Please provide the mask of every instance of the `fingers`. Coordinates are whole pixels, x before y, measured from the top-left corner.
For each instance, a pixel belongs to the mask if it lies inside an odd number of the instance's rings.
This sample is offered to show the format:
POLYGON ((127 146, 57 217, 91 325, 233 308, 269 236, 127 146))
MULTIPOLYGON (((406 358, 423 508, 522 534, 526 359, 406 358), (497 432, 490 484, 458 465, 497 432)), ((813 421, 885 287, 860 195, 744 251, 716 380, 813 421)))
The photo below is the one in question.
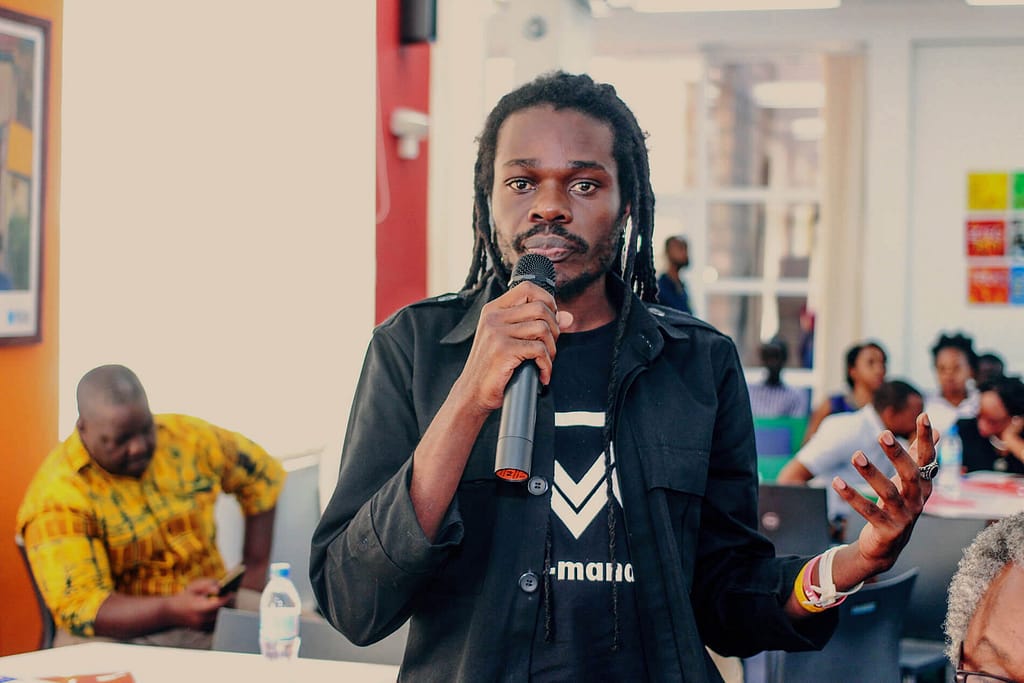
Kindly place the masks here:
POLYGON ((216 595, 219 591, 219 585, 218 581, 212 578, 201 578, 191 582, 186 588, 186 591, 195 595, 204 597, 212 595, 216 595))
POLYGON ((917 422, 917 438, 908 453, 889 430, 884 430, 878 437, 879 445, 896 470, 896 476, 891 478, 882 473, 866 456, 863 451, 858 451, 851 457, 851 463, 865 481, 878 496, 878 504, 870 501, 837 476, 833 482, 833 487, 839 495, 867 520, 875 524, 883 520, 903 525, 912 520, 919 514, 931 490, 931 483, 920 478, 919 467, 932 461, 935 456, 935 442, 930 423, 925 415, 921 415, 917 422))
POLYGON ((922 413, 918 418, 916 423, 917 431, 917 437, 911 447, 911 451, 916 453, 916 462, 919 467, 926 465, 932 462, 936 456, 936 444, 938 443, 940 436, 937 430, 933 430, 929 419, 926 413, 922 413))
POLYGON ((551 294, 533 283, 523 282, 485 306, 478 325, 478 333, 473 345, 482 347, 481 358, 494 361, 498 374, 506 380, 517 366, 527 360, 535 361, 540 372, 540 381, 545 384, 549 383, 552 360, 556 352, 556 341, 562 329, 572 324, 573 316, 567 312, 556 312, 556 304, 551 294))
MULTIPOLYGON (((891 500, 898 500, 900 493, 893 481, 879 470, 866 456, 863 451, 858 451, 851 457, 851 462, 860 475, 878 496, 879 502, 883 504, 891 500)), ((869 506, 877 509, 878 507, 858 492, 848 487, 850 495, 860 498, 865 506, 869 506)), ((895 448, 901 448, 897 442, 895 448)), ((854 504, 855 509, 861 510, 854 504)), ((896 505, 895 501, 891 505, 896 505)))
POLYGON ((859 514, 871 524, 875 524, 883 518, 883 514, 880 508, 857 491, 841 478, 837 476, 832 479, 832 486, 836 493, 854 509, 859 514))
POLYGON ((1011 419, 1007 427, 1000 436, 1004 440, 1011 440, 1016 438, 1020 438, 1022 430, 1024 430, 1024 416, 1014 416, 1011 419))

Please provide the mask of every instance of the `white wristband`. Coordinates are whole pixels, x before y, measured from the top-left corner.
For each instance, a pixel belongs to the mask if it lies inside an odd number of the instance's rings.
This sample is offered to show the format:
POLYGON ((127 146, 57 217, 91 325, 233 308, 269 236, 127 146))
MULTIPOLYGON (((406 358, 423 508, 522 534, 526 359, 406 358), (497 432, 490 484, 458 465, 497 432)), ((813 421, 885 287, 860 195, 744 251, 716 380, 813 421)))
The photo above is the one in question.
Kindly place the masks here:
POLYGON ((819 596, 818 600, 811 603, 818 607, 830 607, 849 595, 856 593, 863 585, 863 581, 847 591, 837 591, 832 573, 832 565, 835 554, 847 545, 839 545, 830 548, 822 554, 818 567, 818 577, 820 586, 810 586, 819 596))

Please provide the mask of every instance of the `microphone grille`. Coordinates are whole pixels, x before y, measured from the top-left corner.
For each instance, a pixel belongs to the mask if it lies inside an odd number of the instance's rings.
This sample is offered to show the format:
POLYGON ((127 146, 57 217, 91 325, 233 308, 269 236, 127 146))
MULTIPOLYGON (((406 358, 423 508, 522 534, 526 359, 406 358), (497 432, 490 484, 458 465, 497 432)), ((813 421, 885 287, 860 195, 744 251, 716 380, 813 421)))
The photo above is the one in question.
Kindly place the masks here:
POLYGON ((530 281, 554 295, 555 291, 555 281, 556 275, 554 266, 551 260, 545 256, 534 253, 527 253, 519 259, 515 267, 509 283, 509 289, 524 281, 530 281))

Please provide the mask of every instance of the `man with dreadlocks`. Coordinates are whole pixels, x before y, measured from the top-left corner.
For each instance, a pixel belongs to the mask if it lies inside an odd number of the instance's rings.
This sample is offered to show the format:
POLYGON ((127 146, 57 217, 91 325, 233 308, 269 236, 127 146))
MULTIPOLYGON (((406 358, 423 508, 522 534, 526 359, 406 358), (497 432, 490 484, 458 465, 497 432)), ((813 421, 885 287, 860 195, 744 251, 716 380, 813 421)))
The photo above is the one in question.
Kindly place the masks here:
POLYGON ((474 257, 463 291, 407 306, 376 329, 367 353, 348 427, 337 488, 312 539, 311 578, 322 611, 354 643, 373 643, 412 619, 400 679, 417 681, 718 680, 704 644, 725 655, 747 656, 764 649, 812 649, 828 641, 842 594, 894 563, 928 495, 934 448, 926 418, 917 422, 917 443, 907 454, 886 431, 880 439, 898 474, 890 482, 858 452, 852 462, 880 497, 876 506, 839 479, 833 484, 840 496, 870 521, 857 542, 817 558, 775 557, 771 544, 756 532, 757 474, 752 419, 742 370, 732 341, 706 324, 654 302, 657 290, 652 250, 653 200, 644 134, 613 88, 584 77, 554 72, 503 96, 486 121, 475 166, 474 257), (541 383, 530 480, 516 485, 494 477, 495 451, 505 388, 516 366, 535 361, 541 383), (555 263, 555 296, 529 282, 506 288, 515 262, 533 252, 555 263))

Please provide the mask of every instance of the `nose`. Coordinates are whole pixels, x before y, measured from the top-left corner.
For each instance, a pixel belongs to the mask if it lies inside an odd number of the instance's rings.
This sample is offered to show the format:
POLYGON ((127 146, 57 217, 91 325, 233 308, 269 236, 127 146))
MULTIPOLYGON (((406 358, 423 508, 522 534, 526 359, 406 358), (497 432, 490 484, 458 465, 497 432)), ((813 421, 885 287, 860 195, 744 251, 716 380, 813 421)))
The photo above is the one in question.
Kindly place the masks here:
POLYGON ((143 435, 138 435, 131 439, 128 445, 128 452, 131 457, 135 457, 144 453, 145 453, 148 447, 148 439, 143 435))
POLYGON ((564 224, 572 222, 572 215, 568 195, 562 188, 552 183, 542 183, 534 194, 534 200, 530 213, 530 221, 536 223, 555 223, 564 224))

